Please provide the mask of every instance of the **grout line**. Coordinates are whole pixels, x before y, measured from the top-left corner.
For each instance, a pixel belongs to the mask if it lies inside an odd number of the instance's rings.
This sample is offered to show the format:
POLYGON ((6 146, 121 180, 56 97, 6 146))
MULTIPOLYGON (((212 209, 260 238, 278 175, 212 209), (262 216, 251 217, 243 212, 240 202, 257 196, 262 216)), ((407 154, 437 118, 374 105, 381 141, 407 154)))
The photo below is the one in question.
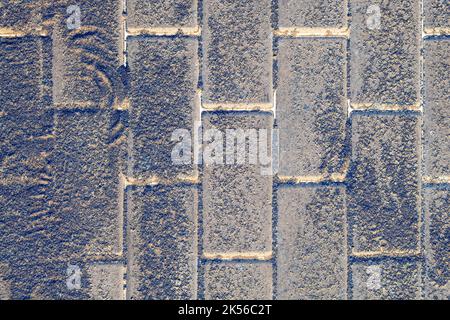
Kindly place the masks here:
POLYGON ((368 103, 352 103, 348 102, 350 103, 350 108, 351 112, 359 110, 368 111, 372 110, 377 111, 377 110, 382 111, 415 111, 422 112, 421 108, 420 103, 412 105, 400 105, 390 104, 368 103))
POLYGON ((326 176, 328 175, 308 176, 278 176, 277 179, 277 183, 282 184, 299 184, 312 183, 335 182, 344 182, 346 177, 346 174, 338 173, 333 173, 333 174, 326 176))
POLYGON ((445 36, 450 35, 450 28, 446 27, 426 27, 426 29, 423 25, 423 18, 422 20, 422 30, 421 35, 422 33, 422 38, 430 36, 445 36))
POLYGON ((272 252, 240 252, 218 253, 212 253, 204 252, 202 256, 202 259, 209 260, 253 260, 268 261, 272 259, 272 252))
POLYGON ((154 36, 172 36, 181 35, 188 36, 197 37, 201 36, 201 29, 200 25, 195 27, 162 27, 140 28, 127 28, 127 36, 139 36, 143 35, 154 36))
POLYGON ((37 29, 25 32, 25 31, 16 30, 9 28, 0 28, 0 38, 17 38, 31 36, 38 36, 45 37, 49 36, 48 32, 45 30, 41 29, 37 29))
POLYGON ((450 176, 433 177, 427 176, 422 176, 422 182, 425 184, 450 184, 450 176))
POLYGON ((195 259, 196 259, 196 279, 195 283, 196 289, 196 299, 199 300, 204 298, 204 276, 200 256, 203 250, 203 186, 200 182, 202 180, 200 176, 203 172, 200 167, 199 155, 200 151, 197 147, 198 141, 197 135, 201 129, 202 113, 202 93, 203 95, 202 84, 203 79, 202 77, 203 67, 202 62, 203 38, 202 34, 203 18, 203 0, 195 0, 196 21, 199 31, 199 38, 197 42, 197 67, 196 65, 197 78, 194 113, 193 118, 194 141, 193 148, 194 146, 193 155, 194 163, 199 164, 195 167, 196 173, 196 179, 198 183, 197 192, 197 197, 195 205, 197 209, 196 224, 196 245, 197 251, 195 259))
POLYGON ((367 251, 355 252, 351 252, 350 257, 353 258, 381 258, 388 257, 386 258, 393 257, 419 257, 421 256, 420 249, 419 251, 415 250, 408 250, 400 251, 402 250, 385 251, 381 250, 379 251, 367 251))
POLYGON ((206 111, 269 111, 273 111, 273 103, 203 103, 202 108, 206 111))
MULTIPOLYGON (((126 187, 127 180, 125 175, 121 171, 120 176, 120 180, 121 194, 120 192, 122 227, 122 254, 124 258, 123 295, 123 300, 128 300, 130 296, 130 291, 129 291, 131 267, 130 266, 130 248, 129 244, 130 230, 129 226, 130 222, 129 216, 130 206, 128 193, 126 187), (125 209, 125 200, 127 206, 125 209)), ((123 66, 127 68, 128 60, 128 44, 127 37, 128 39, 127 26, 127 0, 122 1, 121 25, 123 40, 122 49, 122 56, 123 66)), ((117 110, 130 110, 130 102, 127 93, 125 98, 120 105, 115 106, 117 110)), ((130 141, 129 137, 126 137, 126 154, 127 158, 126 163, 126 170, 130 172, 129 158, 128 158, 130 150, 130 141)))
POLYGON ((138 179, 130 177, 125 177, 125 187, 130 186, 155 186, 159 185, 168 186, 180 184, 199 185, 200 181, 198 176, 179 176, 173 179, 165 179, 155 176, 144 179, 138 179))
MULTIPOLYGON (((419 173, 418 182, 419 186, 418 217, 418 245, 419 251, 423 250, 424 243, 423 242, 425 238, 423 234, 425 221, 424 212, 424 207, 425 203, 424 199, 423 178, 425 173, 424 166, 424 139, 425 135, 424 126, 424 107, 423 109, 424 101, 424 39, 423 36, 419 38, 419 90, 418 94, 419 98, 419 108, 422 115, 419 120, 420 122, 420 128, 418 131, 420 144, 419 169, 419 173)), ((420 15, 419 20, 420 30, 420 34, 424 35, 424 5, 423 0, 419 0, 419 9, 420 15)))
POLYGON ((277 37, 342 37, 349 38, 350 34, 350 28, 309 28, 299 27, 301 28, 293 27, 287 27, 285 28, 278 28, 277 30, 273 30, 273 35, 277 37))
MULTIPOLYGON (((346 0, 345 7, 346 26, 349 31, 349 35, 347 39, 346 50, 347 48, 346 57, 346 92, 345 92, 347 100, 347 122, 345 126, 345 137, 344 148, 349 148, 350 150, 348 155, 346 155, 348 158, 345 169, 346 175, 350 167, 352 143, 352 139, 351 115, 353 111, 351 104, 351 50, 352 40, 351 35, 352 21, 350 1, 346 0)), ((350 255, 353 240, 351 230, 348 206, 348 196, 347 187, 345 184, 344 195, 345 211, 344 215, 345 221, 344 229, 345 259, 346 262, 345 267, 345 286, 346 284, 345 296, 347 300, 352 299, 353 293, 353 276, 349 253, 350 255)))

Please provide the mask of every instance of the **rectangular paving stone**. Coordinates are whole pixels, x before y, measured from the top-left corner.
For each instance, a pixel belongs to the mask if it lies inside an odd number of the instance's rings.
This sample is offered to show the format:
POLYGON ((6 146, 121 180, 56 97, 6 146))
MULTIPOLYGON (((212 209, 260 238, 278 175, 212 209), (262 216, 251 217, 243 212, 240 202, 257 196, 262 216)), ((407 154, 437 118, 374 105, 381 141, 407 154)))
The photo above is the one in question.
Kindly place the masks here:
POLYGON ((309 176, 326 175, 339 172, 344 162, 345 133, 345 124, 347 119, 346 82, 346 39, 302 39, 281 39, 279 43, 279 79, 277 91, 277 119, 280 138, 280 166, 279 175, 284 176, 309 176))
POLYGON ((450 68, 450 41, 448 40, 430 40, 424 41, 424 126, 424 137, 425 135, 424 148, 425 175, 435 179, 444 176, 450 176, 450 110, 449 106, 450 96, 450 81, 448 75, 450 68))
POLYGON ((120 88, 121 80, 118 69, 121 63, 122 48, 120 31, 121 0, 81 0, 76 3, 80 11, 80 23, 79 27, 75 25, 70 17, 76 15, 75 11, 70 14, 66 12, 68 6, 60 6, 55 9, 58 19, 53 31, 53 92, 55 107, 63 109, 82 108, 92 109, 103 108, 111 108, 117 99, 117 88, 120 88))
POLYGON ((416 115, 405 113, 401 114, 389 112, 383 113, 358 112, 353 114, 352 121, 352 155, 350 171, 347 176, 348 192, 348 207, 350 226, 350 235, 352 242, 352 249, 354 253, 368 252, 414 252, 418 251, 420 199, 420 172, 420 120, 416 115))
POLYGON ((9 300, 11 295, 10 292, 10 286, 8 280, 6 279, 8 266, 4 263, 0 263, 0 300, 9 300))
POLYGON ((92 299, 97 300, 124 300, 124 277, 125 267, 121 264, 107 264, 97 263, 90 266, 88 271, 89 275, 90 283, 90 294, 92 299))
POLYGON ((197 23, 197 0, 155 0, 151 1, 141 0, 129 0, 127 3, 127 26, 130 28, 142 28, 157 27, 161 28, 168 27, 195 27, 197 23))
POLYGON ((4 183, 19 183, 26 184, 33 181, 33 183, 46 182, 50 179, 49 157, 53 141, 51 133, 53 120, 51 115, 48 111, 52 105, 48 94, 51 83, 48 73, 51 68, 48 51, 51 46, 51 41, 47 38, 29 36, 17 38, 0 38, 0 64, 2 71, 0 76, 0 180, 4 183))
POLYGON ((51 207, 51 189, 49 184, 25 183, 4 184, 0 182, 0 256, 4 264, 0 274, 0 293, 2 284, 6 295, 11 299, 30 299, 33 292, 42 280, 43 271, 50 263, 49 248, 52 242, 47 239, 57 240, 52 237, 52 231, 55 221, 55 215, 51 207))
POLYGON ((428 27, 433 28, 450 28, 450 2, 447 0, 423 0, 424 12, 424 25, 426 29, 428 27))
POLYGON ((129 40, 128 49, 131 78, 130 107, 130 127, 132 138, 130 177, 139 178, 147 178, 152 176, 173 177, 184 175, 193 175, 193 156, 188 157, 187 163, 181 164, 173 161, 172 154, 180 139, 177 135, 173 136, 177 129, 188 130, 188 136, 192 137, 198 74, 197 51, 197 39, 149 38, 136 37, 129 40))
POLYGON ((127 294, 129 299, 197 299, 197 248, 198 244, 197 235, 197 191, 195 187, 167 186, 155 186, 153 187, 138 187, 127 190, 128 223, 127 234, 128 257, 127 286, 127 294))
POLYGON ((345 191, 344 187, 280 187, 277 200, 278 208, 277 276, 277 299, 301 299, 345 299, 347 295, 347 263, 346 214, 345 191))
POLYGON ((224 263, 207 263, 205 266, 204 284, 205 288, 205 300, 268 300, 272 299, 272 265, 268 262, 261 263, 241 262, 226 262, 224 263))
POLYGON ((42 8, 45 2, 44 0, 3 0, 0 4, 0 29, 11 29, 15 31, 20 31, 24 32, 36 29, 42 24, 42 8))
POLYGON ((416 300, 421 298, 421 266, 420 262, 399 260, 390 260, 372 261, 353 263, 351 267, 353 289, 352 287, 352 300, 416 300))
POLYGON ((269 113, 236 112, 225 113, 205 113, 203 117, 204 154, 203 163, 203 239, 204 251, 210 253, 225 253, 266 252, 271 251, 272 191, 272 176, 265 173, 264 159, 260 156, 266 154, 261 146, 266 144, 269 154, 271 154, 270 145, 272 118, 269 113), (252 152, 248 151, 252 149, 253 141, 261 143, 257 148, 259 154, 257 161, 251 163, 249 155, 257 156, 252 152), (204 156, 211 153, 207 150, 215 150, 216 157, 211 159, 204 156), (258 129, 265 129, 269 138, 264 137, 258 129), (234 138, 232 129, 236 135, 241 134, 242 142, 234 138), (237 155, 245 155, 244 161, 240 160, 237 155), (239 143, 247 149, 239 151, 239 143), (226 150, 221 157, 220 152, 226 150), (210 135, 206 136, 209 129, 210 135))
POLYGON ((238 1, 230 0, 211 0, 204 2, 203 59, 203 79, 204 85, 203 102, 208 103, 268 103, 272 101, 272 40, 270 15, 271 17, 271 0, 261 0, 238 1))
POLYGON ((48 72, 51 68, 51 63, 49 57, 49 50, 52 44, 50 39, 34 36, 24 36, 26 37, 8 38, 0 38, 0 66, 2 71, 0 75, 0 116, 8 115, 24 117, 27 116, 38 116, 51 107, 48 98, 48 87, 51 87, 51 82, 48 78, 51 76, 48 72))
POLYGON ((396 0, 392 1, 372 0, 351 0, 350 4, 352 20, 350 41, 351 51, 350 68, 351 102, 355 104, 386 104, 400 106, 417 104, 419 92, 419 45, 421 36, 419 18, 420 14, 419 0, 396 0))
POLYGON ((450 284, 449 257, 450 239, 449 234, 450 230, 449 225, 449 213, 450 191, 444 187, 436 187, 424 190, 425 208, 425 241, 424 241, 427 266, 426 267, 426 280, 425 287, 427 299, 435 299, 448 300, 450 297, 450 284))
POLYGON ((53 205, 58 216, 63 223, 60 232, 63 237, 72 241, 65 241, 63 247, 59 251, 60 257, 72 257, 77 260, 87 257, 108 257, 122 255, 122 221, 119 200, 119 188, 120 188, 117 151, 111 139, 110 123, 111 117, 110 112, 82 112, 72 111, 57 113, 55 121, 55 147, 52 164, 54 171, 53 181, 52 185, 54 194, 53 205))
POLYGON ((341 28, 346 26, 346 13, 347 1, 339 0, 318 0, 314 1, 306 0, 280 0, 278 4, 279 16, 279 27, 297 27, 320 28, 341 28))

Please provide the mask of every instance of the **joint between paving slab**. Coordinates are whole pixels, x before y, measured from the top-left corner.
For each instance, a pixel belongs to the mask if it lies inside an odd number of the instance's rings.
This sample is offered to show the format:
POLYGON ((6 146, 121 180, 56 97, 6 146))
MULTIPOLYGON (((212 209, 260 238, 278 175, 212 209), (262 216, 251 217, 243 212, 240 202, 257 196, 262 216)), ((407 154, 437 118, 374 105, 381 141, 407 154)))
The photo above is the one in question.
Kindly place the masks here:
POLYGON ((197 37, 201 36, 201 29, 199 25, 195 27, 163 27, 141 28, 127 28, 127 36, 178 36, 176 35, 191 37, 197 37))
POLYGON ((36 29, 25 31, 17 30, 9 28, 0 28, 0 38, 18 38, 30 36, 36 36, 45 37, 49 36, 49 34, 47 30, 41 29, 36 29))
POLYGON ((422 37, 437 36, 446 36, 450 35, 450 28, 446 27, 439 27, 435 28, 429 27, 427 29, 427 27, 423 29, 422 37))
POLYGON ((422 109, 420 103, 415 104, 411 105, 401 105, 389 104, 369 103, 350 103, 350 108, 352 112, 355 111, 407 111, 422 112, 422 109))
POLYGON ((272 252, 236 252, 220 253, 204 252, 201 259, 208 260, 222 260, 226 261, 233 260, 248 260, 269 261, 272 259, 272 252))
POLYGON ((273 35, 276 37, 291 37, 295 38, 310 37, 319 37, 317 38, 324 37, 326 38, 331 37, 339 37, 350 38, 350 28, 306 28, 288 27, 285 28, 280 28, 276 30, 273 30, 273 35))
POLYGON ((258 111, 273 112, 273 103, 203 103, 201 108, 207 111, 258 111))
POLYGON ((184 177, 184 176, 177 177, 173 179, 168 179, 162 178, 155 176, 144 179, 139 179, 128 177, 123 176, 124 182, 123 180, 123 185, 125 188, 129 186, 155 186, 159 185, 166 186, 172 186, 180 184, 196 185, 200 184, 200 180, 198 176, 188 176, 184 177))
POLYGON ((379 251, 369 251, 351 252, 351 258, 381 258, 386 257, 388 258, 393 257, 397 257, 401 258, 406 257, 420 257, 421 255, 420 251, 416 250, 381 250, 379 251))
POLYGON ((423 176, 422 178, 422 182, 425 184, 450 184, 450 176, 443 176, 437 177, 423 176))
POLYGON ((346 178, 346 174, 336 173, 329 175, 307 176, 278 176, 275 183, 282 184, 308 184, 331 183, 340 183, 344 182, 346 178))

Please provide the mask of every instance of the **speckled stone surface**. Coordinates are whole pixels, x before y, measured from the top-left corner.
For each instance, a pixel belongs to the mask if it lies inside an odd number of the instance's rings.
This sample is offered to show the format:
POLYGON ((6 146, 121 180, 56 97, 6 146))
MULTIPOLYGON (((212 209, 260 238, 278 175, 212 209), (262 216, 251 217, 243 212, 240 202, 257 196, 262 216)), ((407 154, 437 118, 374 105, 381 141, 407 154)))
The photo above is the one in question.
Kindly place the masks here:
POLYGON ((379 261, 369 261, 362 263, 355 263, 351 265, 352 281, 352 298, 356 300, 413 300, 420 299, 421 295, 421 262, 409 261, 404 259, 392 260, 388 260, 379 261))
POLYGON ((127 298, 132 299, 195 299, 197 295, 197 236, 196 232, 197 220, 197 210, 196 206, 197 192, 195 188, 189 187, 138 187, 127 190, 128 226, 128 269, 127 273, 128 281, 127 298))
POLYGON ((346 11, 347 1, 341 0, 317 0, 313 1, 307 0, 281 0, 278 2, 279 12, 279 23, 280 27, 287 27, 330 28, 330 27, 337 28, 345 27, 346 11))
POLYGON ((450 28, 450 2, 443 0, 423 0, 424 10, 424 23, 425 27, 436 28, 450 28))
POLYGON ((449 99, 449 2, 445 0, 63 0, 5 0, 0 2, 0 299, 93 300, 194 299, 428 299, 449 300, 449 293, 449 99))
MULTIPOLYGON (((261 174, 262 165, 247 163, 242 165, 236 164, 237 158, 235 164, 223 165, 205 162, 203 169, 203 226, 204 232, 203 245, 206 252, 249 252, 261 251, 266 252, 271 250, 272 227, 271 226, 272 176, 261 174)), ((270 131, 272 119, 269 114, 247 113, 206 113, 203 118, 203 127, 205 131, 209 129, 216 129, 223 133, 223 141, 226 141, 226 129, 239 129, 243 130, 254 129, 265 129, 270 131)), ((206 143, 214 141, 210 139, 206 143)), ((224 148, 221 144, 218 148, 224 148)), ((225 163, 225 152, 223 158, 225 163)), ((247 140, 246 145, 251 141, 247 140)))
POLYGON ((346 288, 347 277, 346 228, 346 214, 345 189, 341 187, 297 187, 288 186, 279 189, 277 199, 279 216, 278 225, 278 265, 277 270, 278 286, 277 291, 279 299, 345 299, 347 295, 346 288))
POLYGON ((80 11, 80 28, 68 27, 73 22, 70 17, 74 15, 72 11, 67 12, 68 5, 62 2, 54 6, 52 14, 56 26, 52 29, 53 57, 53 67, 52 71, 53 85, 53 96, 55 104, 58 108, 67 109, 76 107, 91 109, 111 107, 116 101, 121 83, 119 70, 120 64, 120 53, 122 45, 120 38, 119 20, 121 7, 118 0, 84 0, 70 5, 77 5, 80 11))
POLYGON ((419 158, 420 124, 417 115, 400 115, 389 113, 377 115, 371 115, 364 112, 356 114, 352 117, 352 156, 349 173, 347 177, 348 191, 348 204, 349 230, 353 252, 388 252, 408 250, 413 251, 418 250, 419 241, 420 191, 420 165, 419 158))
POLYGON ((128 47, 130 55, 130 123, 131 135, 129 148, 131 148, 130 175, 135 178, 144 179, 154 175, 165 177, 173 177, 179 175, 193 175, 193 154, 190 162, 184 165, 174 166, 171 160, 172 151, 178 140, 172 140, 172 133, 177 129, 187 129, 192 135, 194 124, 195 99, 198 69, 195 58, 197 51, 197 42, 193 39, 156 39, 132 38, 128 47))
POLYGON ((450 81, 447 75, 450 69, 450 39, 439 41, 430 39, 424 42, 425 49, 424 60, 425 67, 424 80, 424 136, 425 140, 424 147, 424 156, 425 174, 433 178, 450 175, 450 110, 449 106, 450 96, 450 81))
POLYGON ((151 27, 155 28, 162 27, 195 27, 197 23, 197 0, 154 0, 150 1, 134 0, 129 0, 127 3, 128 19, 128 27, 133 28, 147 28, 151 27))
POLYGON ((204 2, 203 61, 204 66, 203 73, 203 78, 205 89, 203 98, 206 103, 263 103, 272 101, 272 40, 270 15, 271 9, 270 0, 253 0, 245 1, 223 0, 212 0, 204 2))
POLYGON ((448 205, 450 201, 450 190, 445 188, 430 188, 424 191, 425 205, 425 252, 427 264, 426 266, 425 291, 427 299, 437 299, 448 300, 450 297, 450 288, 449 286, 450 274, 448 266, 449 261, 448 250, 450 244, 449 233, 449 209, 448 205))
POLYGON ((279 175, 284 176, 312 176, 327 175, 340 172, 345 158, 345 125, 347 120, 346 113, 346 42, 342 39, 281 39, 279 46, 279 80, 277 92, 277 105, 278 127, 280 135, 280 166, 279 175))
POLYGON ((205 267, 205 299, 212 300, 268 300, 272 299, 272 267, 270 263, 227 263, 208 263, 205 267))
POLYGON ((350 32, 350 83, 352 103, 374 104, 411 105, 417 104, 419 93, 419 43, 420 39, 419 10, 419 0, 413 0, 377 1, 358 0, 350 2, 350 10, 352 18, 350 32), (369 5, 378 6, 380 14, 378 26, 372 19, 376 19, 376 11, 369 11, 369 5))

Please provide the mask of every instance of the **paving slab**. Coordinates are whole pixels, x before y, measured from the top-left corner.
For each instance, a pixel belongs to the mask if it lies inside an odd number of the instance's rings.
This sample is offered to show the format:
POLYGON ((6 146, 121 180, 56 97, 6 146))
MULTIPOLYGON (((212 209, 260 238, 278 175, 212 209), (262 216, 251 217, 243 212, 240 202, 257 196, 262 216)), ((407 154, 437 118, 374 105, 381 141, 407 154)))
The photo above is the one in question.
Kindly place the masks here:
POLYGON ((247 1, 221 0, 212 0, 204 2, 203 59, 203 80, 204 86, 203 103, 270 103, 272 99, 272 59, 271 4, 271 0, 251 0, 247 1))
POLYGON ((347 176, 348 196, 349 230, 353 253, 412 253, 418 251, 420 204, 420 120, 416 114, 380 113, 363 113, 353 113, 352 120, 352 158, 350 170, 347 176))
POLYGON ((303 39, 282 39, 279 43, 279 56, 278 66, 279 78, 277 92, 277 120, 280 137, 280 166, 279 175, 284 176, 318 176, 339 173, 342 169, 345 159, 345 135, 347 116, 346 85, 346 40, 338 39, 301 38, 303 39))
POLYGON ((117 92, 122 81, 118 70, 122 62, 121 28, 120 24, 121 0, 83 0, 71 5, 77 6, 69 10, 69 5, 62 4, 54 9, 55 25, 52 32, 53 46, 53 92, 55 107, 62 109, 82 108, 87 109, 104 109, 112 107, 118 101, 117 92), (74 21, 78 11, 79 13, 79 25, 74 21))
POLYGON ((350 40, 351 55, 350 62, 351 103, 356 104, 372 104, 393 105, 401 107, 414 105, 418 105, 419 87, 420 27, 419 0, 398 0, 392 1, 352 0, 350 4, 352 18, 350 40))
POLYGON ((318 0, 314 1, 304 0, 280 0, 278 4, 279 12, 279 27, 296 27, 301 28, 305 27, 310 28, 343 28, 346 24, 347 1, 343 0, 318 0))
POLYGON ((128 284, 127 294, 129 299, 197 299, 197 218, 197 190, 193 187, 172 187, 156 186, 154 187, 137 187, 127 190, 128 225, 127 232, 128 255, 127 286, 128 284))
MULTIPOLYGON (((226 155, 224 151, 222 159, 224 164, 207 163, 204 158, 203 175, 203 241, 204 251, 210 253, 225 253, 264 252, 271 251, 272 191, 272 176, 262 174, 260 162, 251 165, 247 152, 246 159, 243 164, 238 164, 237 152, 233 164, 226 164, 226 155)), ((216 150, 225 149, 227 134, 226 130, 251 130, 266 129, 270 138, 272 123, 272 118, 270 114, 262 113, 234 112, 226 113, 206 113, 203 117, 203 129, 205 134, 207 130, 215 129, 222 133, 224 143, 216 150)), ((245 146, 248 152, 250 144, 250 138, 246 138, 245 146)), ((236 153, 238 140, 232 140, 236 153)), ((204 145, 211 144, 212 140, 204 141, 204 145)), ((264 140, 267 144, 271 141, 264 140)))
POLYGON ((130 28, 156 28, 179 27, 195 27, 197 23, 197 0, 156 0, 151 1, 141 0, 129 0, 127 3, 127 16, 128 14, 127 25, 130 28))
POLYGON ((450 28, 450 2, 443 0, 423 0, 424 12, 424 24, 425 28, 429 27, 430 28, 450 28))
POLYGON ((448 40, 428 40, 424 42, 424 127, 424 157, 425 175, 433 179, 450 176, 450 110, 449 106, 450 96, 450 81, 448 75, 450 68, 450 41, 448 40))
POLYGON ((450 243, 448 235, 449 231, 449 223, 448 214, 450 199, 450 189, 435 187, 424 190, 425 210, 425 236, 424 247, 427 264, 426 269, 426 277, 425 290, 427 299, 433 299, 448 300, 450 296, 450 272, 448 268, 449 259, 448 254, 448 250, 450 243))
POLYGON ((355 300, 416 300, 421 298, 421 262, 387 260, 381 261, 371 261, 351 264, 352 276, 352 286, 353 284, 352 297, 355 300))
POLYGON ((346 299, 347 293, 347 263, 346 212, 345 187, 301 187, 288 186, 279 188, 277 200, 278 205, 277 258, 277 299, 308 299, 346 299))
POLYGON ((172 158, 172 152, 180 140, 178 136, 172 136, 179 129, 188 130, 189 136, 193 139, 194 117, 196 105, 196 92, 198 76, 197 51, 197 40, 191 39, 156 38, 152 39, 137 37, 130 40, 128 46, 130 72, 131 76, 130 107, 131 152, 130 177, 141 179, 157 176, 164 178, 173 178, 179 176, 194 176, 193 153, 187 163, 175 163, 172 158))
POLYGON ((272 299, 272 265, 268 263, 226 262, 228 263, 208 263, 205 267, 205 299, 210 300, 268 300, 272 299))

